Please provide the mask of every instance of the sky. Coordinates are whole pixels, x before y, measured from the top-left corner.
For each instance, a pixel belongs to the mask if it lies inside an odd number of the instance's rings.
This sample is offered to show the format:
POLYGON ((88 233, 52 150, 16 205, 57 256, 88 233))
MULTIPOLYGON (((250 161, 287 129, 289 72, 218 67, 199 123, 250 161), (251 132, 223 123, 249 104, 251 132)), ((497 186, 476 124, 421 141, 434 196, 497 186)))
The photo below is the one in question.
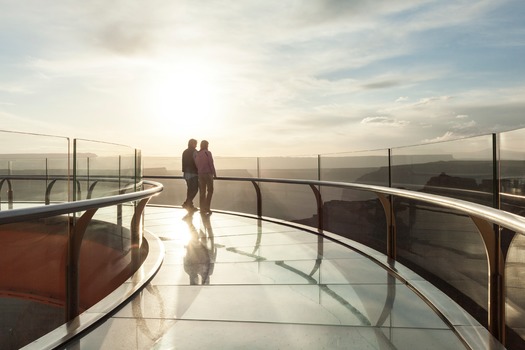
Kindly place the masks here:
POLYGON ((144 156, 179 156, 190 138, 207 139, 215 156, 257 156, 310 155, 371 150, 449 140, 525 127, 525 2, 521 0, 378 0, 244 1, 144 0, 48 0, 0 0, 0 129, 54 135, 124 144, 141 149, 144 156))

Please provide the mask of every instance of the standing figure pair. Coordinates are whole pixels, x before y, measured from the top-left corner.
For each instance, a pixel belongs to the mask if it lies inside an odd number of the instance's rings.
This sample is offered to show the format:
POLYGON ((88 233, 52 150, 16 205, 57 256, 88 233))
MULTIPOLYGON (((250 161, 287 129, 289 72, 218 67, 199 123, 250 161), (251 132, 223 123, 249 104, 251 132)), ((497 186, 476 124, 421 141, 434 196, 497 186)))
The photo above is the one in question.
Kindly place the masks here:
POLYGON ((188 142, 188 148, 182 153, 182 171, 187 184, 187 192, 186 199, 182 205, 188 212, 192 213, 197 210, 193 204, 193 200, 198 192, 200 192, 200 213, 207 214, 211 213, 211 201, 214 189, 214 179, 216 175, 212 153, 208 150, 209 142, 205 140, 201 141, 200 150, 196 151, 197 140, 191 138, 188 142))

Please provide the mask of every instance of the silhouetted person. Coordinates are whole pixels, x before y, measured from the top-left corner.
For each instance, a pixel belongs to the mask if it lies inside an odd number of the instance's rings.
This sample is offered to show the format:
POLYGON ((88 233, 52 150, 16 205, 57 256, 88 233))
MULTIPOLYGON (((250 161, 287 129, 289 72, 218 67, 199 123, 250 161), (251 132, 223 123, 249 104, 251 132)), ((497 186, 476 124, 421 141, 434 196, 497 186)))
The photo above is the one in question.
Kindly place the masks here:
POLYGON ((216 175, 212 153, 208 150, 209 142, 205 140, 201 140, 200 149, 195 158, 198 171, 200 202, 200 212, 203 214, 211 214, 211 201, 214 189, 214 179, 216 175))
POLYGON ((182 157, 182 170, 187 186, 187 194, 186 199, 181 206, 189 211, 194 211, 198 210, 193 206, 193 201, 198 191, 199 186, 198 183, 198 172, 195 160, 197 153, 196 146, 197 148, 197 140, 191 138, 188 142, 188 148, 183 152, 182 157))

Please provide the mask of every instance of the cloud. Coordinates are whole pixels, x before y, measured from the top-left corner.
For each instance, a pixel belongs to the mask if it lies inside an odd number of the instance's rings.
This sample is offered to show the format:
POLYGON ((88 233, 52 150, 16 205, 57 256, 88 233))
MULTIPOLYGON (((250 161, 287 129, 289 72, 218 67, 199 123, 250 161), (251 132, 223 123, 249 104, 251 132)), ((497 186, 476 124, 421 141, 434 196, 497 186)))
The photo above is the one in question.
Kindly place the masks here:
POLYGON ((387 81, 382 81, 370 83, 361 86, 365 89, 381 89, 395 87, 401 85, 402 83, 401 81, 389 80, 385 80, 387 81))
POLYGON ((421 140, 421 143, 431 143, 438 142, 449 141, 454 140, 460 138, 460 136, 451 131, 446 131, 443 135, 430 139, 425 139, 421 140))
POLYGON ((467 122, 461 123, 456 123, 453 127, 457 130, 467 129, 471 130, 473 128, 477 126, 477 125, 476 121, 472 120, 467 122))
POLYGON ((451 99, 453 97, 447 96, 441 96, 437 97, 433 96, 434 97, 428 97, 422 98, 417 102, 413 105, 416 106, 426 105, 430 104, 443 101, 447 101, 451 99))
POLYGON ((370 125, 384 125, 398 127, 404 126, 409 124, 411 123, 405 120, 397 120, 393 118, 384 116, 377 116, 375 117, 368 117, 364 118, 361 122, 361 124, 370 125))
POLYGON ((334 19, 344 18, 346 20, 352 19, 354 21, 367 21, 373 18, 403 11, 419 3, 414 0, 377 0, 372 3, 370 1, 362 0, 347 1, 345 0, 325 0, 323 1, 313 1, 301 4, 296 13, 303 21, 313 23, 322 23, 326 22, 333 23, 334 19))

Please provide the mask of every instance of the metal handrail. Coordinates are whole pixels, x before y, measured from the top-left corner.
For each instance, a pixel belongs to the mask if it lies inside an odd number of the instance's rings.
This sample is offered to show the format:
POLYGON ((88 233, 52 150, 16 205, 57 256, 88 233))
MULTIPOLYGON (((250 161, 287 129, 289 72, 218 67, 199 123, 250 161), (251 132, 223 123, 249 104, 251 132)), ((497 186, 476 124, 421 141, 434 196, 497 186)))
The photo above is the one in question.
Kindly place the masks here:
MULTIPOLYGON (((381 186, 351 183, 310 180, 279 179, 277 178, 253 178, 231 177, 217 177, 216 180, 237 181, 244 181, 264 183, 275 183, 305 185, 323 186, 350 189, 396 196, 421 201, 451 209, 455 209, 469 216, 472 216, 489 221, 518 233, 525 234, 525 217, 464 200, 446 197, 439 195, 381 186)), ((171 177, 151 176, 150 178, 175 178, 171 177)))
MULTIPOLYGON (((71 180, 68 175, 55 175, 51 176, 33 175, 2 175, 0 181, 0 191, 5 181, 8 185, 8 208, 12 210, 14 202, 14 198, 11 180, 42 180, 51 181, 47 184, 43 202, 48 206, 51 202, 51 191, 57 181, 61 180, 67 182, 71 180)), ((75 181, 77 186, 77 198, 81 199, 81 186, 80 181, 88 180, 95 180, 88 188, 86 199, 91 199, 95 186, 100 182, 115 182, 120 183, 122 176, 107 176, 101 177, 77 176, 75 181)), ((140 185, 140 183, 136 184, 134 182, 132 187, 129 182, 127 185, 122 188, 120 192, 124 189, 128 189, 135 188, 135 185, 140 185)))
MULTIPOLYGON (((445 208, 455 209, 469 216, 472 216, 489 221, 500 226, 507 228, 517 233, 525 234, 525 217, 472 202, 428 193, 374 185, 339 182, 310 180, 269 178, 224 177, 217 177, 216 180, 235 181, 242 181, 256 183, 279 183, 283 184, 323 186, 339 188, 350 189, 396 196, 425 202, 438 205, 445 208)), ((183 179, 183 176, 149 175, 142 178, 157 179, 183 179)))
POLYGON ((0 224, 10 223, 24 221, 76 212, 97 208, 102 208, 122 203, 134 201, 153 196, 159 193, 163 190, 163 185, 157 182, 151 181, 145 181, 144 184, 154 186, 151 188, 131 193, 115 195, 108 197, 104 197, 93 199, 88 199, 72 202, 52 204, 51 205, 34 207, 30 208, 12 209, 8 211, 0 211, 0 224))

